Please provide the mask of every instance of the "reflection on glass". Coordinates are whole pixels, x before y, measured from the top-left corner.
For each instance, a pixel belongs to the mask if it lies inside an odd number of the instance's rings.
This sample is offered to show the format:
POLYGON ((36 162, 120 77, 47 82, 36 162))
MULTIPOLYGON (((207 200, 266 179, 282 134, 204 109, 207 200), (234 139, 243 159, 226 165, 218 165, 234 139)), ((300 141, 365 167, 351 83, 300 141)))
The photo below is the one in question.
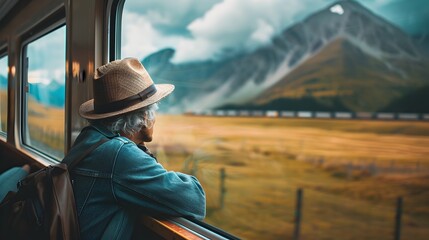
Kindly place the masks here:
POLYGON ((65 84, 65 26, 64 26, 30 43, 26 46, 28 63, 28 87, 26 96, 27 108, 27 124, 25 142, 26 144, 58 159, 62 158, 64 154, 64 124, 65 84))
POLYGON ((0 58, 0 132, 4 134, 6 134, 7 130, 7 117, 8 95, 7 91, 8 85, 8 56, 4 56, 0 58))
POLYGON ((395 216, 398 196, 404 199, 401 232, 403 239, 425 239, 429 234, 429 184, 426 177, 429 171, 429 94, 429 42, 426 17, 429 3, 425 1, 386 0, 382 1, 321 1, 299 0, 248 1, 242 0, 180 1, 180 7, 167 1, 147 1, 127 0, 123 12, 121 57, 135 56, 140 59, 156 82, 172 83, 177 87, 172 95, 160 103, 162 113, 157 118, 154 140, 150 145, 166 168, 195 174, 203 184, 207 194, 207 222, 245 239, 290 239, 299 235, 304 239, 391 239, 395 229, 395 216), (296 221, 297 190, 302 189, 303 197, 300 226, 296 221))

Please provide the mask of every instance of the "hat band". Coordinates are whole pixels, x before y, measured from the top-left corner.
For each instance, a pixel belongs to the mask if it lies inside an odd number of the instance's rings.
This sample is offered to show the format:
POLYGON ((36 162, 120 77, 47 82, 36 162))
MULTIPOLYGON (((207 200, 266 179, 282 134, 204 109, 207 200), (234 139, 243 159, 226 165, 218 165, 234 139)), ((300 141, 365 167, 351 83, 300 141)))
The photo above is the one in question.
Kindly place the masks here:
POLYGON ((136 104, 143 101, 147 99, 153 95, 157 92, 157 90, 154 84, 152 84, 141 92, 135 95, 116 101, 108 103, 101 105, 94 106, 94 112, 98 114, 100 114, 118 111, 136 104))

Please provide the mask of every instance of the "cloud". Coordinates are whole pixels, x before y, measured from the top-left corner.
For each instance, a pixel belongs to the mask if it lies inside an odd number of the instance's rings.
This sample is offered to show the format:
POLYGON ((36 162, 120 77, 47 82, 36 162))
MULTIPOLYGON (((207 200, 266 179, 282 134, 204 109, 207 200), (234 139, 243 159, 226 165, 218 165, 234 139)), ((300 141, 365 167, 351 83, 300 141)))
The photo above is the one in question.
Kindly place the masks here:
POLYGON ((174 61, 179 62, 223 57, 228 53, 233 53, 239 51, 250 51, 264 44, 268 43, 273 36, 280 33, 287 26, 299 19, 298 13, 301 13, 306 10, 309 0, 299 0, 287 1, 287 3, 283 0, 225 0, 215 5, 201 17, 190 23, 187 28, 191 34, 192 39, 186 39, 179 43, 174 61), (194 49, 193 53, 189 54, 189 49, 194 49))
POLYGON ((175 0, 173 5, 171 0, 147 0, 143 1, 137 0, 133 1, 126 1, 124 7, 124 11, 134 13, 145 17, 150 21, 152 26, 162 33, 171 34, 188 34, 186 27, 195 19, 200 17, 215 4, 222 0, 204 0, 200 1, 190 0, 175 0))
POLYGON ((65 26, 64 26, 56 30, 31 42, 27 46, 27 55, 29 59, 29 72, 28 81, 31 83, 38 83, 49 84, 53 80, 54 80, 61 84, 65 84, 65 71, 66 57, 65 36, 66 32, 65 26))
POLYGON ((28 76, 28 82, 32 84, 41 83, 47 85, 49 85, 52 81, 56 81, 59 83, 65 84, 65 70, 62 68, 59 68, 55 69, 43 69, 33 70, 29 71, 28 76))
POLYGON ((170 1, 164 0, 162 1, 127 1, 124 8, 122 38, 122 57, 131 56, 142 58, 163 48, 170 47, 175 49, 176 53, 173 60, 177 62, 195 61, 220 58, 243 51, 250 51, 259 46, 268 43, 273 36, 281 31, 289 24, 297 19, 297 13, 307 5, 303 2, 312 0, 292 0, 285 4, 284 0, 213 0, 201 1, 181 0, 172 6, 170 1))
POLYGON ((8 57, 6 56, 2 56, 4 57, 0 57, 0 75, 5 76, 9 75, 8 74, 8 57))
POLYGON ((141 59, 161 49, 169 47, 173 47, 174 48, 183 36, 170 35, 166 35, 154 28, 151 20, 149 20, 147 15, 141 15, 131 12, 124 12, 122 22, 123 20, 122 29, 122 40, 121 57, 136 57, 141 59))
MULTIPOLYGON (((126 1, 131 4, 124 9, 123 40, 123 55, 144 57, 165 47, 170 47, 176 50, 173 61, 177 63, 183 62, 219 59, 241 52, 248 52, 269 43, 272 37, 280 33, 289 26, 302 20, 312 13, 328 6, 338 0, 222 0, 206 0, 202 1, 184 0, 177 0, 174 5, 168 0, 154 0, 152 1, 126 1)), ((395 2, 394 0, 363 0, 358 1, 382 16, 388 16, 378 11, 395 2)), ((399 16, 395 16, 397 21, 399 16)))
POLYGON ((250 37, 250 39, 252 42, 261 43, 268 43, 275 32, 275 29, 270 24, 265 21, 261 19, 257 22, 255 30, 252 33, 250 37))

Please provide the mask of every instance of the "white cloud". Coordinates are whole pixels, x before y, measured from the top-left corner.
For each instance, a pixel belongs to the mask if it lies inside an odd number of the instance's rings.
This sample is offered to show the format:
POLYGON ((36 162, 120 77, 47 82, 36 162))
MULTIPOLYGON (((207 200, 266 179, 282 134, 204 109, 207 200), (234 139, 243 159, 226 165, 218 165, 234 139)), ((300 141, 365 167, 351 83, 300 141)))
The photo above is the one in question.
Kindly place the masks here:
POLYGON ((65 69, 63 68, 59 68, 51 70, 52 78, 54 80, 60 83, 65 84, 65 77, 66 77, 65 73, 65 69))
MULTIPOLYGON (((42 37, 31 42, 27 46, 27 56, 29 59, 29 71, 49 69, 53 72, 57 69, 62 69, 63 74, 65 72, 66 54, 66 43, 65 39, 66 31, 66 27, 64 26, 42 37)), ((60 80, 64 83, 64 77, 60 80)))
POLYGON ((189 24, 188 28, 193 38, 184 40, 179 43, 174 60, 177 62, 199 60, 221 57, 227 52, 250 51, 257 47, 267 43, 273 36, 281 32, 285 27, 293 22, 297 13, 302 11, 306 7, 305 1, 288 1, 286 5, 285 0, 226 0, 215 5, 201 17, 189 24), (190 48, 194 51, 189 53, 190 48))
POLYGON ((61 84, 65 84, 65 70, 61 68, 57 69, 55 69, 49 70, 43 69, 33 70, 29 71, 28 76, 28 82, 33 84, 37 83, 41 83, 47 85, 51 83, 54 80, 61 84))
POLYGON ((265 21, 261 19, 259 20, 258 20, 256 28, 253 32, 250 37, 251 40, 257 43, 262 43, 262 44, 266 43, 270 41, 275 32, 275 30, 272 25, 269 24, 265 21))
POLYGON ((163 32, 171 33, 171 31, 183 33, 187 33, 186 26, 196 18, 200 17, 216 3, 223 0, 204 0, 200 1, 190 0, 175 0, 173 4, 171 0, 126 0, 124 7, 124 11, 134 13, 145 16, 150 20, 151 24, 160 31, 163 32))
POLYGON ((181 37, 174 36, 166 36, 152 27, 151 21, 149 21, 147 16, 141 15, 134 13, 128 12, 123 13, 122 44, 121 52, 122 57, 136 57, 140 59, 163 48, 170 47, 174 47, 177 43, 181 37))
POLYGON ((63 86, 65 83, 66 74, 65 76, 65 70, 62 65, 61 67, 54 68, 52 67, 40 69, 30 69, 28 73, 28 82, 32 84, 41 83, 47 85, 48 85, 53 81, 55 81, 63 86))
POLYGON ((170 47, 175 49, 176 53, 173 60, 177 62, 213 59, 221 57, 228 53, 233 53, 252 50, 262 44, 266 44, 273 36, 283 30, 289 24, 297 19, 298 13, 305 9, 305 2, 310 0, 289 0, 286 5, 285 0, 225 0, 220 2, 213 0, 208 4, 200 4, 192 10, 189 0, 181 0, 183 4, 172 4, 168 2, 145 1, 146 8, 136 3, 124 9, 122 36, 122 57, 133 56, 142 58, 163 48, 170 47), (182 34, 186 31, 178 31, 172 34, 167 34, 165 26, 176 24, 185 20, 189 14, 196 16, 187 26, 187 34, 182 34), (149 5, 153 7, 147 11, 149 5), (146 10, 137 10, 141 8, 146 10))
MULTIPOLYGON (((124 11, 122 49, 122 56, 136 56, 140 58, 144 57, 163 48, 170 47, 176 50, 173 62, 183 62, 221 58, 238 52, 249 51, 268 43, 272 38, 289 26, 303 19, 311 13, 321 9, 335 2, 336 0, 227 0, 220 1, 216 0, 204 1, 178 0, 179 3, 172 4, 168 0, 139 1, 135 0, 133 7, 129 6, 130 11, 124 11)), ((391 2, 391 0, 363 0, 358 2, 371 6, 379 6, 391 2)))
POLYGON ((8 60, 7 56, 5 56, 0 58, 0 75, 7 77, 8 73, 8 60))
POLYGON ((182 39, 176 47, 176 52, 173 58, 173 62, 193 61, 204 60, 212 58, 216 53, 217 55, 218 47, 214 46, 210 40, 202 38, 198 38, 196 39, 182 39))

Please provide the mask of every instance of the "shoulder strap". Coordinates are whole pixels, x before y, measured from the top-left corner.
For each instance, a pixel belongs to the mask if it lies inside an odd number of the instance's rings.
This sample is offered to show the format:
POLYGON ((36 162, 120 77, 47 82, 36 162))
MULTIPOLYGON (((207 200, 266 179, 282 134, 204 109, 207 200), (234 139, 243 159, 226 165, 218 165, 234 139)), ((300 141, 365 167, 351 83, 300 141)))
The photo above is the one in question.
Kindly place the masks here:
POLYGON ((93 145, 84 152, 79 158, 75 159, 70 162, 64 162, 68 167, 68 169, 72 169, 82 160, 90 153, 98 147, 104 143, 110 140, 111 139, 105 138, 100 139, 97 143, 93 145))

